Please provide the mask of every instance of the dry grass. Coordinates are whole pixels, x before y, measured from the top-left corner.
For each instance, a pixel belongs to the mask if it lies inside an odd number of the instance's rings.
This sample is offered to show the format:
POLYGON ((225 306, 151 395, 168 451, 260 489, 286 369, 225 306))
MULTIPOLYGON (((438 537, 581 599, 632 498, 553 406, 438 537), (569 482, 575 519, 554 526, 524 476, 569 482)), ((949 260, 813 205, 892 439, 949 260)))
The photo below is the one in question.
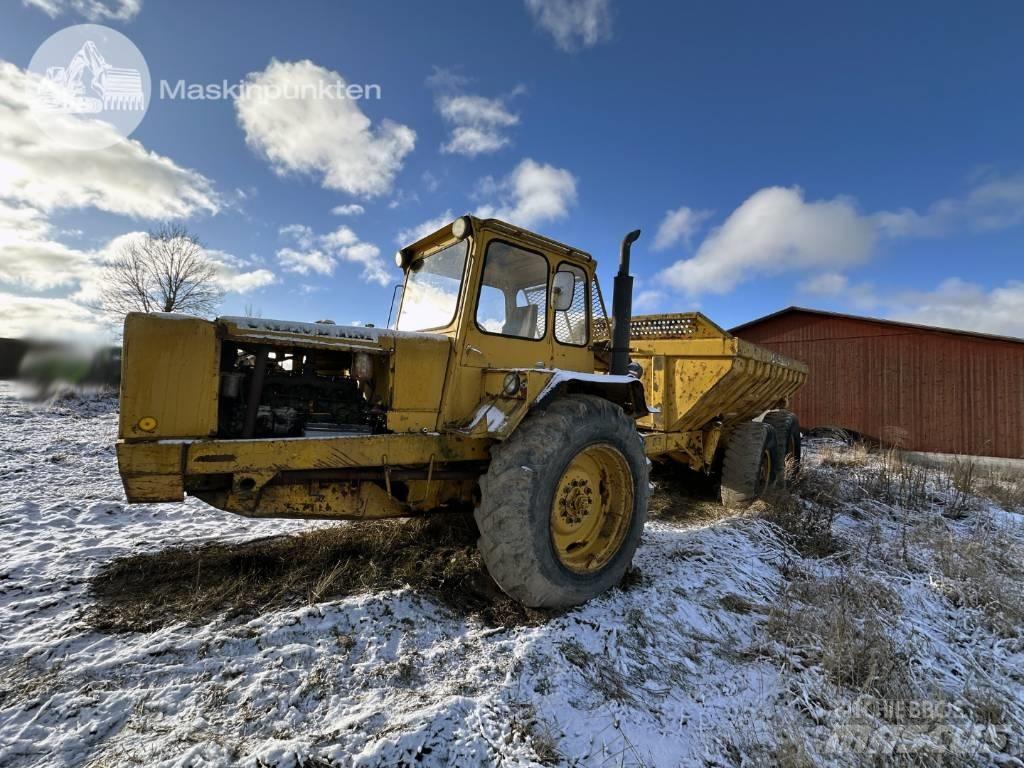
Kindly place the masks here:
POLYGON ((791 479, 786 489, 777 489, 752 505, 751 512, 780 528, 792 544, 803 556, 824 557, 835 553, 839 549, 839 544, 833 533, 833 524, 838 513, 840 502, 840 490, 839 481, 835 474, 805 465, 796 470, 787 466, 787 476, 791 479))
POLYGON ((911 656, 889 629, 903 608, 896 593, 877 579, 858 573, 845 573, 839 575, 796 578, 783 590, 769 614, 766 628, 769 636, 787 649, 787 656, 800 658, 804 666, 819 666, 832 683, 843 688, 887 699, 907 699, 911 690, 911 656))
POLYGON ((978 495, 995 503, 1004 510, 1016 512, 1024 512, 1024 475, 1013 476, 996 474, 980 478, 976 486, 976 491, 978 495))
POLYGON ((673 461, 653 463, 650 480, 654 486, 648 503, 648 519, 692 524, 719 519, 729 514, 720 504, 717 484, 710 478, 673 461))
POLYGON ((844 468, 865 467, 870 461, 870 449, 868 444, 862 441, 858 441, 850 445, 840 444, 826 444, 821 449, 821 464, 826 467, 844 468))
POLYGON ((933 562, 940 576, 935 582, 936 587, 954 606, 980 610, 991 630, 1005 637, 1019 637, 1024 626, 1024 552, 1011 535, 985 518, 978 518, 966 533, 959 533, 946 527, 933 528, 928 536, 922 542, 934 552, 933 562))
POLYGON ((541 623, 551 614, 525 608, 503 594, 485 570, 476 546, 477 532, 470 514, 437 513, 409 521, 377 521, 320 528, 296 535, 266 538, 242 543, 173 548, 128 556, 108 563, 91 581, 92 604, 86 619, 97 630, 109 632, 149 631, 178 622, 199 624, 221 615, 253 615, 279 608, 321 602, 354 594, 409 586, 461 614, 476 617, 493 626, 541 623))

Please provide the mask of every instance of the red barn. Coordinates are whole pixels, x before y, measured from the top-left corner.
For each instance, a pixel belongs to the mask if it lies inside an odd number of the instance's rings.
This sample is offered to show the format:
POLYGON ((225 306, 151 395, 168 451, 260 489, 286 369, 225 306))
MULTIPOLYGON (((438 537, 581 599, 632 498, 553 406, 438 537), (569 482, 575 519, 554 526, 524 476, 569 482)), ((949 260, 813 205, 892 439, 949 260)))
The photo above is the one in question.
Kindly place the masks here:
POLYGON ((792 406, 804 427, 838 426, 911 450, 1024 459, 1024 340, 1020 339, 839 314, 794 306, 731 329, 732 334, 807 363, 811 369, 807 382, 796 395, 792 406))

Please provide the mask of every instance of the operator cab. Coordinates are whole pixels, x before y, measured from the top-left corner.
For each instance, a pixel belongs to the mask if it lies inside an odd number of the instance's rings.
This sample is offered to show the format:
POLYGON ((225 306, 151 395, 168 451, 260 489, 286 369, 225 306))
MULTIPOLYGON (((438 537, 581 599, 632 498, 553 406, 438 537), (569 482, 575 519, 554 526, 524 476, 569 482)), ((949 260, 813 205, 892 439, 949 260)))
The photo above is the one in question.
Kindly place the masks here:
MULTIPOLYGON (((608 324, 590 256, 557 242, 492 219, 480 220, 467 216, 398 252, 396 260, 405 271, 406 279, 396 326, 398 330, 442 333, 462 337, 485 359, 488 351, 500 346, 502 366, 554 367, 593 371, 594 320, 604 330, 608 324), (591 316, 596 307, 599 317, 591 316)), ((467 358, 466 365, 483 363, 467 358)))

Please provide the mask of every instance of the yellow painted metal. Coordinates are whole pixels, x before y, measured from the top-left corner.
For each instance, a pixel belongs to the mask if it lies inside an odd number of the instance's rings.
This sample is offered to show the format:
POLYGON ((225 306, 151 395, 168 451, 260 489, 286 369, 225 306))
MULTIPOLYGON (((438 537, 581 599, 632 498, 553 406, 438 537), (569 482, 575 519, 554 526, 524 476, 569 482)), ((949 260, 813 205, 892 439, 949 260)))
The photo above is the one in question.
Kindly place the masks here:
POLYGON ((550 511, 549 527, 552 544, 559 561, 569 570, 583 574, 599 571, 618 552, 629 528, 633 513, 633 483, 629 465, 621 452, 610 444, 599 443, 588 446, 573 458, 557 484, 550 511))
POLYGON ((266 485, 255 490, 248 496, 226 491, 196 491, 196 495, 213 506, 238 514, 251 517, 270 517, 310 519, 378 519, 408 516, 412 510, 400 503, 379 486, 370 482, 343 483, 339 482, 309 482, 298 484, 266 485))
POLYGON ((187 444, 184 468, 187 475, 197 475, 353 468, 414 466, 427 464, 432 455, 437 462, 479 461, 488 459, 491 441, 470 438, 458 435, 420 434, 380 434, 333 437, 238 440, 205 440, 187 444))
POLYGON ((124 332, 119 436, 125 440, 213 436, 217 429, 218 368, 219 350, 214 322, 177 315, 132 313, 126 317, 124 332))
POLYGON ((400 432, 437 431, 445 376, 451 355, 452 341, 447 338, 440 339, 432 335, 417 338, 409 336, 393 337, 386 340, 393 345, 390 357, 390 406, 387 417, 389 430, 400 432))
POLYGON ((643 366, 648 404, 657 411, 638 421, 642 428, 668 432, 700 430, 717 423, 725 432, 737 424, 749 420, 787 400, 805 381, 808 372, 806 365, 732 336, 698 313, 656 317, 693 319, 694 332, 671 337, 635 338, 631 341, 631 357, 643 366))
POLYGON ((142 443, 119 442, 116 447, 119 468, 128 501, 134 503, 179 502, 184 499, 183 456, 184 444, 142 443))

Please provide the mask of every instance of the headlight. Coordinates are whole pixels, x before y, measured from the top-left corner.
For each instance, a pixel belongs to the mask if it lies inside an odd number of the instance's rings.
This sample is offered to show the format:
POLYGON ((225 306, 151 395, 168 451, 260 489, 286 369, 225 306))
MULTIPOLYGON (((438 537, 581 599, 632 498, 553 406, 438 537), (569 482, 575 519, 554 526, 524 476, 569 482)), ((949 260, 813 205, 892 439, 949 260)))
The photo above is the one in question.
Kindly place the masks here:
POLYGON ((453 236, 461 240, 465 238, 470 232, 470 221, 469 216, 463 216, 453 222, 451 229, 453 236))
POLYGON ((397 267, 404 270, 406 266, 407 262, 407 256, 405 252, 401 249, 395 252, 395 262, 397 267))
POLYGON ((503 386, 503 394, 509 397, 517 395, 521 386, 521 378, 519 374, 515 372, 510 372, 504 377, 503 386))

